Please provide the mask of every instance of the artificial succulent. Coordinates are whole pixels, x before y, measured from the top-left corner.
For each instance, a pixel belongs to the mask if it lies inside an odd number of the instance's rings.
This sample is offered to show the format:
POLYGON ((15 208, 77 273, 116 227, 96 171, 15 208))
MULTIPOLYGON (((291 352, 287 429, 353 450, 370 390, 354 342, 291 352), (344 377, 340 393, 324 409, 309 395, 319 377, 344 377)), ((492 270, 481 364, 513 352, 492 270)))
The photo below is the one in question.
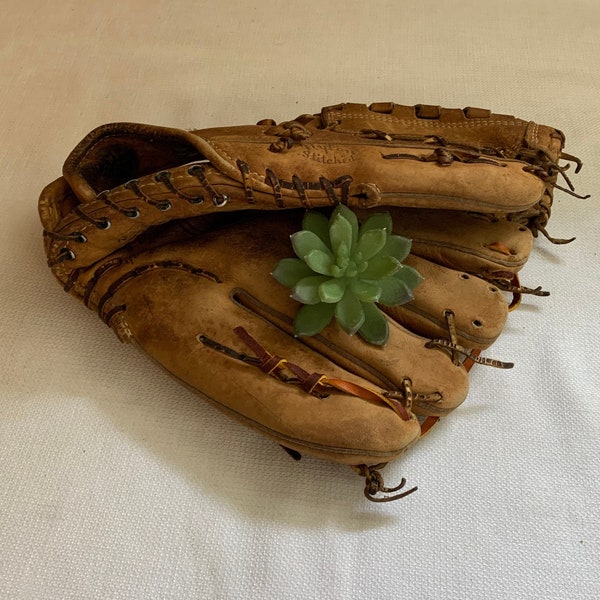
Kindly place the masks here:
POLYGON ((394 306, 403 304, 413 299, 412 291, 423 279, 415 269, 401 263, 410 252, 411 240, 392 234, 392 219, 389 213, 373 213, 360 227, 356 215, 346 206, 338 205, 329 219, 319 211, 308 211, 304 217, 301 230, 291 236, 292 245, 297 258, 285 258, 279 261, 272 274, 281 284, 292 289, 291 297, 304 305, 298 312, 294 323, 296 336, 311 336, 320 333, 334 318, 342 329, 350 335, 357 333, 367 342, 378 345, 384 345, 390 335, 387 319, 377 305, 394 306))

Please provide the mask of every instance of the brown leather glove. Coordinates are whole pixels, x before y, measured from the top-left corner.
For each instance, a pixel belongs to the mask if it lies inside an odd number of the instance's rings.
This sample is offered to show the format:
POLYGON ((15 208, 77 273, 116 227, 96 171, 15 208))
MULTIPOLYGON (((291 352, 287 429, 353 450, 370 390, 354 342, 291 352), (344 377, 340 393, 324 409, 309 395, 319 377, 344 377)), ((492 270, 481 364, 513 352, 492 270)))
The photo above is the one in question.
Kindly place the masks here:
POLYGON ((558 173, 564 137, 558 130, 478 109, 448 110, 437 107, 345 104, 278 125, 264 120, 255 126, 230 127, 190 132, 135 124, 109 124, 92 131, 66 159, 63 176, 45 188, 39 202, 49 266, 66 291, 81 299, 115 330, 121 341, 134 342, 177 378, 205 396, 219 408, 298 455, 302 453, 353 466, 366 480, 366 497, 380 501, 407 495, 385 486, 378 469, 401 453, 467 397, 469 369, 474 361, 504 367, 511 365, 477 356, 502 332, 508 309, 502 290, 523 292, 515 277, 528 258, 534 236, 545 231, 558 173), (331 238, 310 248, 312 236, 291 237, 302 228, 307 208, 318 227, 341 216, 346 221, 330 228, 331 238), (301 304, 330 318, 313 336, 297 329, 301 304), (283 258, 298 275, 282 275, 276 266, 283 258), (398 235, 413 239, 410 255, 407 246, 398 235), (367 236, 355 232, 375 222, 367 236), (410 285, 399 281, 399 273, 407 274, 410 285), (387 331, 378 341, 374 331, 387 331))

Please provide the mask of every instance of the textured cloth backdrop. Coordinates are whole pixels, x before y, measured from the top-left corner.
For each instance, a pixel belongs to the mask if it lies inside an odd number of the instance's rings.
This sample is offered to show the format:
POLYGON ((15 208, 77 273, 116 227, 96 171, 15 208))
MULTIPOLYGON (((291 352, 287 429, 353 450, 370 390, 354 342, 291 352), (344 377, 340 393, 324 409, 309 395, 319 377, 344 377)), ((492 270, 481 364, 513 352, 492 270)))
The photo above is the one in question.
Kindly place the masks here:
POLYGON ((307 599, 393 598, 462 600, 485 598, 571 600, 600 598, 599 454, 600 422, 598 237, 600 4, 596 0, 462 1, 258 0, 254 2, 133 0, 118 2, 4 0, 0 28, 0 167, 0 599, 307 599), (36 204, 41 187, 58 176, 67 153, 93 127, 111 121, 135 121, 186 128, 251 123, 268 116, 280 121, 342 101, 440 104, 448 107, 479 106, 557 127, 567 133, 567 151, 579 155, 587 165, 576 179, 578 190, 596 196, 582 201, 558 192, 549 232, 556 237, 578 236, 575 243, 559 247, 540 239, 526 269, 526 283, 550 289, 550 298, 526 298, 491 354, 517 363, 510 373, 476 367, 468 401, 385 472, 390 483, 404 475, 420 492, 392 505, 371 505, 362 496, 363 481, 346 468, 308 459, 295 463, 277 447, 226 418, 173 381, 132 348, 122 345, 97 317, 58 288, 45 264, 36 204))

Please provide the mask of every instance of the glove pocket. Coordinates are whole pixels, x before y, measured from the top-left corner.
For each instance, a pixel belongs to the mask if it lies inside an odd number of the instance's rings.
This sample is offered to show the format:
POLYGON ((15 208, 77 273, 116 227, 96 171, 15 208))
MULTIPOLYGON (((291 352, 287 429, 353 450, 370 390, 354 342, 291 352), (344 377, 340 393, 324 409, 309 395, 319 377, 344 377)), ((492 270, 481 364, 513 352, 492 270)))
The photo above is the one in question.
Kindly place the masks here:
POLYGON ((278 328, 231 301, 226 283, 207 278, 191 270, 167 266, 147 271, 119 288, 110 301, 123 309, 114 315, 111 324, 129 332, 128 339, 176 379, 205 398, 226 414, 285 447, 326 460, 351 465, 387 462, 395 458, 420 437, 420 424, 416 417, 396 399, 387 400, 373 383, 346 370, 278 328), (235 332, 240 326, 262 350, 258 353, 235 332), (346 389, 336 382, 344 382, 346 389))

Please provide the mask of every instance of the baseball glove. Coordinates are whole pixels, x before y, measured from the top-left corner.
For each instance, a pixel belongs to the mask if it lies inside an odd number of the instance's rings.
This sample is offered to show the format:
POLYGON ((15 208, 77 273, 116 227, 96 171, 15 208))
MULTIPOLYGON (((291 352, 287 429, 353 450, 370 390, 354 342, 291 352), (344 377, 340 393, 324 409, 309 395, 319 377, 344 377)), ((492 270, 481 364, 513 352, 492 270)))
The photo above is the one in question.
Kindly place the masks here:
POLYGON ((187 131, 129 123, 108 124, 94 130, 77 145, 64 164, 63 176, 43 189, 39 204, 48 264, 64 289, 94 309, 122 341, 135 343, 174 376, 229 415, 275 441, 298 459, 302 453, 351 466, 366 479, 365 496, 379 502, 406 496, 417 488, 385 487, 379 469, 397 457, 467 397, 469 368, 477 362, 503 368, 512 364, 479 356, 501 333, 509 311, 523 292, 546 293, 522 287, 517 277, 539 232, 550 238, 546 230, 558 176, 565 178, 568 192, 575 194, 560 159, 582 163, 563 152, 564 135, 555 129, 476 108, 452 109, 421 105, 410 107, 382 103, 370 105, 342 104, 280 124, 265 119, 256 125, 187 131), (509 307, 503 291, 515 294, 509 307))

